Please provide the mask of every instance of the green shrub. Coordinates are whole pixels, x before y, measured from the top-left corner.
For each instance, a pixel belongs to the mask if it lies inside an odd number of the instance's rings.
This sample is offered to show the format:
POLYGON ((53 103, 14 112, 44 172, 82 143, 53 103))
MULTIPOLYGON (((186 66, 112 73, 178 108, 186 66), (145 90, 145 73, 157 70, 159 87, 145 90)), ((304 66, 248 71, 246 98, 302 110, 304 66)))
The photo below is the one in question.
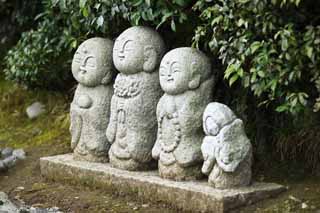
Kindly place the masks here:
POLYGON ((257 96, 257 104, 269 106, 279 112, 299 113, 307 107, 312 107, 316 110, 320 110, 320 98, 316 99, 320 89, 320 79, 319 75, 320 61, 320 2, 308 0, 196 0, 160 0, 156 1, 144 0, 115 0, 105 1, 79 0, 42 0, 44 7, 44 12, 37 17, 37 29, 24 33, 18 43, 8 54, 6 58, 6 76, 11 80, 31 86, 52 88, 63 87, 70 78, 70 63, 73 51, 86 38, 94 36, 105 36, 116 37, 122 30, 131 25, 146 25, 159 29, 169 43, 168 47, 193 45, 218 59, 225 71, 223 75, 231 87, 235 84, 247 94, 257 96))
MULTIPOLYGON (((199 0, 193 8, 201 13, 200 17, 202 21, 196 30, 194 38, 194 45, 201 48, 205 47, 216 55, 225 66, 224 78, 228 80, 230 86, 239 81, 242 87, 250 89, 260 99, 260 104, 273 105, 278 112, 290 112, 294 114, 302 111, 308 104, 314 103, 315 86, 319 84, 320 52, 320 27, 319 22, 320 2, 303 0, 238 0, 234 1, 224 0, 209 1, 199 0)), ((319 109, 319 104, 315 104, 315 110, 319 109)))

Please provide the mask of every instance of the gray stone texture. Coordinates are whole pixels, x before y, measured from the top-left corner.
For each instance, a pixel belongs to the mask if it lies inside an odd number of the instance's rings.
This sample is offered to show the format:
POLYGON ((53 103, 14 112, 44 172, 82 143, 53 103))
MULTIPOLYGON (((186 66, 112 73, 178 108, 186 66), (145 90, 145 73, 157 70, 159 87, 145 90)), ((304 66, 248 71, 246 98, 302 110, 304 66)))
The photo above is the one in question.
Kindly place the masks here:
POLYGON ((1 158, 3 158, 3 159, 8 157, 12 155, 13 151, 13 149, 9 147, 4 148, 1 152, 1 158))
POLYGON ((204 136, 202 128, 202 114, 206 106, 211 100, 214 82, 210 60, 201 52, 193 48, 185 47, 172 50, 165 55, 160 64, 160 84, 165 93, 161 98, 157 106, 158 134, 157 139, 152 151, 152 155, 158 162, 160 177, 178 180, 185 180, 198 179, 202 177, 201 168, 203 160, 200 147, 204 136))
POLYGON ((19 208, 10 201, 6 193, 2 192, 0 192, 0 200, 2 203, 2 205, 0 205, 0 213, 15 213, 19 212, 19 208))
POLYGON ((75 92, 73 101, 72 101, 70 110, 71 122, 70 131, 72 136, 71 147, 74 151, 74 158, 81 161, 106 162, 108 161, 108 153, 110 146, 105 133, 109 120, 111 99, 113 94, 112 80, 115 73, 112 57, 113 42, 111 40, 103 38, 92 38, 85 41, 80 45, 75 54, 72 63, 72 72, 74 77, 79 83, 75 92))
POLYGON ((109 124, 106 133, 108 139, 112 144, 109 153, 111 166, 127 170, 145 170, 152 166, 151 150, 156 139, 157 122, 156 119, 156 106, 158 101, 162 94, 159 82, 158 69, 161 59, 165 51, 165 46, 163 40, 157 32, 147 27, 136 26, 126 30, 116 39, 113 51, 113 58, 116 69, 120 72, 116 78, 114 86, 114 93, 111 103, 111 115, 109 124))
POLYGON ((38 102, 36 102, 34 103, 28 107, 27 107, 26 111, 28 118, 33 119, 37 118, 39 116, 45 112, 45 107, 42 103, 38 102))
POLYGON ((12 153, 13 157, 14 156, 19 160, 24 160, 26 158, 26 154, 24 150, 22 149, 15 149, 12 153))
POLYGON ((116 191, 122 193, 138 196, 146 201, 151 201, 155 202, 159 200, 179 209, 194 212, 213 212, 215 213, 224 212, 274 196, 285 190, 283 186, 271 183, 253 183, 251 186, 234 189, 224 190, 216 189, 208 185, 207 181, 188 181, 178 182, 161 178, 156 171, 127 171, 114 168, 108 163, 104 164, 88 162, 81 162, 73 160, 71 153, 70 154, 41 158, 40 163, 41 174, 49 179, 63 181, 70 181, 73 183, 80 183, 97 187, 107 190, 116 191))
POLYGON ((249 185, 251 182, 252 173, 251 169, 252 161, 252 147, 250 141, 246 135, 244 129, 243 122, 237 118, 230 108, 223 104, 215 102, 208 104, 203 115, 203 126, 206 136, 203 140, 201 148, 204 160, 202 171, 204 174, 209 175, 209 184, 216 188, 225 189, 249 185))

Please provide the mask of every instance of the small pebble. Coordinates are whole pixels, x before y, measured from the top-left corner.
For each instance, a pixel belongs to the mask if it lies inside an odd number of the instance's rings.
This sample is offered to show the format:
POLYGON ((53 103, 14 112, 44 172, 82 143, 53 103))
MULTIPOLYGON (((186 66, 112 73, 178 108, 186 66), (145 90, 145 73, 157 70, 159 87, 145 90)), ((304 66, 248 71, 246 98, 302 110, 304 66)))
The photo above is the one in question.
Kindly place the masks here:
POLYGON ((306 203, 302 203, 301 208, 304 209, 308 208, 308 205, 306 203))
POLYGON ((20 186, 16 188, 15 191, 23 191, 25 188, 22 186, 20 186))
POLYGON ((12 155, 13 149, 9 147, 4 148, 1 152, 1 157, 4 159, 12 155))
POLYGON ((6 158, 2 161, 4 164, 6 168, 11 168, 16 164, 17 158, 16 156, 11 156, 13 155, 10 156, 6 158))
POLYGON ((12 154, 12 155, 17 157, 17 159, 22 160, 24 160, 26 158, 26 154, 24 150, 22 149, 17 149, 13 151, 12 154))

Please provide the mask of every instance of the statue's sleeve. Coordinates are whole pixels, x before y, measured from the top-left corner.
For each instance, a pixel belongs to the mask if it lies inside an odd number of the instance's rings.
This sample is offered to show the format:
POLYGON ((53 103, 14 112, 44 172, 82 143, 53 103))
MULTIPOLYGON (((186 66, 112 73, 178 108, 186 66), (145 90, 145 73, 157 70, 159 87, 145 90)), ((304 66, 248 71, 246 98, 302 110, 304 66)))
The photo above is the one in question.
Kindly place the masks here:
POLYGON ((117 126, 117 98, 114 94, 111 100, 110 118, 110 120, 106 131, 106 135, 109 142, 112 143, 114 142, 116 136, 117 126))
POLYGON ((162 97, 157 104, 157 109, 156 113, 158 125, 157 126, 158 130, 157 131, 157 136, 156 141, 152 150, 152 157, 157 160, 158 160, 160 155, 161 149, 161 145, 159 139, 159 129, 161 124, 159 123, 160 117, 160 115, 163 113, 160 111, 163 111, 162 101, 162 97))
POLYGON ((71 148, 74 149, 77 145, 80 139, 83 122, 81 117, 73 108, 71 104, 70 117, 70 130, 69 128, 71 135, 71 148))
POLYGON ((204 162, 202 168, 202 173, 206 174, 208 175, 212 170, 216 160, 215 159, 215 154, 214 156, 215 150, 214 144, 215 146, 216 142, 216 137, 212 136, 206 136, 203 140, 203 142, 201 146, 201 150, 204 160, 204 162))

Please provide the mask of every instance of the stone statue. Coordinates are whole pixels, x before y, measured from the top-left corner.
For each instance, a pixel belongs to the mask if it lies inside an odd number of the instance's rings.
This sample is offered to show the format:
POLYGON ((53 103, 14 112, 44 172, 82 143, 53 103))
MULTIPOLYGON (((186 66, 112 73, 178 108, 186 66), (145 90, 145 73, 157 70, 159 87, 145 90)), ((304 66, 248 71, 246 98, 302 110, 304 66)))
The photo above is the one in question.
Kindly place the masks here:
POLYGON ((209 184, 216 188, 222 189, 226 189, 235 187, 246 186, 250 184, 252 174, 251 170, 252 160, 252 147, 250 142, 245 133, 242 120, 238 119, 234 114, 230 108, 223 104, 215 102, 209 104, 205 110, 203 117, 203 127, 207 136, 204 139, 201 148, 204 159, 202 170, 204 174, 209 175, 209 184))
POLYGON ((110 145, 105 134, 110 115, 110 106, 113 93, 113 88, 111 83, 115 73, 112 57, 113 42, 111 40, 102 38, 91 38, 82 43, 77 50, 72 61, 72 72, 74 77, 79 83, 75 92, 74 98, 71 104, 70 114, 71 116, 71 122, 70 131, 72 136, 71 147, 74 151, 74 158, 77 160, 82 160, 94 162, 108 162, 108 152, 110 145))
POLYGON ((160 84, 165 93, 161 98, 157 106, 158 133, 156 142, 153 148, 152 153, 153 158, 158 160, 159 173, 161 177, 176 180, 187 180, 198 179, 202 177, 201 168, 203 160, 201 152, 201 145, 204 134, 202 130, 202 115, 205 108, 211 99, 213 88, 213 78, 210 60, 201 52, 193 48, 185 47, 172 50, 165 55, 160 64, 160 84))
POLYGON ((111 103, 111 116, 109 125, 106 132, 107 138, 112 144, 109 153, 111 165, 117 168, 128 170, 145 170, 152 167, 152 160, 151 151, 156 138, 157 123, 156 116, 156 106, 159 99, 163 93, 160 87, 158 72, 160 61, 165 52, 165 46, 163 40, 157 32, 149 28, 140 26, 135 26, 126 30, 116 39, 113 51, 113 58, 116 69, 120 72, 115 79, 114 92, 111 103))

